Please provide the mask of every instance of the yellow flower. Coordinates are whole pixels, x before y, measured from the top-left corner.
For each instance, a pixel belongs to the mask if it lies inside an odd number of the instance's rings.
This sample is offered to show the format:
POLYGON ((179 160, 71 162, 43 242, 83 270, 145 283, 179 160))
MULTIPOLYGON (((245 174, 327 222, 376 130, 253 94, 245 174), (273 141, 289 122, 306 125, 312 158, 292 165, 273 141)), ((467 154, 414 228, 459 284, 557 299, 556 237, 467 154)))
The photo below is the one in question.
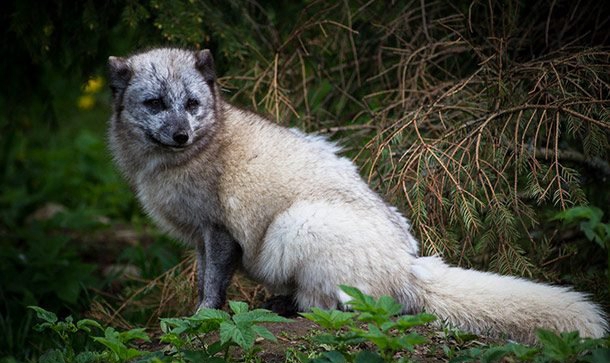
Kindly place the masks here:
POLYGON ((89 95, 83 95, 78 98, 77 104, 78 108, 82 109, 83 110, 90 110, 95 104, 95 99, 93 96, 89 95))
POLYGON ((104 84, 104 80, 101 76, 97 76, 97 77, 89 79, 84 89, 84 92, 88 94, 93 94, 99 92, 104 84))

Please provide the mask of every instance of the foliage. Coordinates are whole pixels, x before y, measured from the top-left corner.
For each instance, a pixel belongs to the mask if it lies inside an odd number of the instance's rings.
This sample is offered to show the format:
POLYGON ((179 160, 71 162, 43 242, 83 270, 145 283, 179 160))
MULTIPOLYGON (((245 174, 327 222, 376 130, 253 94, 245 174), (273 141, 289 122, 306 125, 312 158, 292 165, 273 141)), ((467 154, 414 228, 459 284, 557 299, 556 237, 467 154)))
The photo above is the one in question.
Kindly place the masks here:
POLYGON ((604 214, 602 210, 596 207, 586 206, 582 206, 578 207, 574 207, 558 213, 551 220, 561 220, 565 225, 569 226, 577 224, 581 232, 583 232, 589 241, 597 243, 602 248, 606 249, 607 255, 607 265, 606 270, 608 281, 608 291, 610 291, 610 223, 603 223, 602 218, 604 214))
POLYGON ((130 348, 125 344, 131 341, 137 339, 149 341, 150 339, 143 329, 134 329, 124 332, 117 332, 113 327, 109 327, 104 330, 104 337, 93 337, 94 340, 104 345, 111 353, 109 356, 111 362, 121 362, 128 361, 136 357, 143 355, 144 353, 136 349, 130 348))
MULTIPOLYGON (((257 336, 276 343, 276 338, 262 323, 288 323, 292 321, 262 309, 249 310, 246 303, 229 301, 230 313, 215 309, 201 309, 190 317, 160 319, 162 334, 159 339, 161 350, 134 346, 133 342, 150 342, 150 336, 141 328, 120 332, 111 327, 104 327, 95 320, 85 319, 74 321, 70 315, 61 322, 54 313, 35 306, 30 307, 41 322, 35 326, 36 331, 47 332, 57 339, 47 351, 40 357, 39 362, 91 363, 96 362, 130 362, 167 363, 257 361, 257 336), (239 351, 230 351, 231 347, 239 347, 239 351)), ((409 362, 416 345, 429 343, 426 338, 412 329, 433 322, 436 317, 426 314, 397 316, 404 308, 390 297, 373 298, 352 287, 342 286, 342 290, 352 298, 346 304, 354 311, 312 309, 310 313, 300 314, 326 330, 311 338, 314 346, 310 347, 310 355, 292 351, 286 357, 287 361, 316 363, 369 362, 409 362)), ((547 330, 539 330, 537 334, 540 345, 528 346, 512 342, 502 345, 483 345, 460 351, 444 346, 445 355, 452 363, 478 361, 483 362, 517 361, 532 362, 606 362, 610 356, 610 339, 581 338, 577 332, 565 332, 558 335, 547 330)), ((452 336, 463 342, 475 338, 455 331, 452 336)))
POLYGON ((93 335, 92 327, 99 331, 104 330, 96 320, 86 319, 79 320, 75 323, 70 315, 63 321, 59 321, 56 315, 39 307, 31 306, 30 308, 35 311, 38 318, 44 322, 35 326, 36 331, 41 331, 50 330, 56 333, 60 340, 57 348, 46 351, 40 358, 40 363, 53 362, 77 363, 94 362, 123 362, 143 354, 143 352, 127 347, 126 343, 135 339, 150 340, 142 329, 134 329, 126 332, 118 333, 112 328, 105 328, 105 337, 93 337, 93 340, 102 344, 107 348, 103 351, 90 351, 87 346, 81 351, 77 353, 74 344, 76 337, 76 333, 83 332, 88 336, 93 335))
POLYGON ((562 333, 558 335, 552 332, 544 330, 540 330, 536 333, 541 346, 530 347, 515 343, 509 343, 501 346, 497 346, 480 348, 473 348, 463 352, 457 357, 451 360, 452 363, 463 362, 480 362, 487 363, 504 361, 507 357, 513 357, 520 362, 584 362, 597 363, 608 362, 610 358, 610 341, 607 339, 599 339, 581 338, 577 332, 562 333))
POLYGON ((114 259, 125 261, 125 265, 137 266, 143 277, 152 278, 164 272, 180 261, 182 250, 176 246, 172 247, 167 238, 158 238, 148 243, 151 248, 144 248, 140 242, 145 238, 143 231, 126 247, 108 245, 107 240, 120 241, 114 231, 121 228, 110 220, 125 218, 130 220, 136 231, 142 220, 131 192, 111 165, 102 134, 85 128, 81 130, 63 130, 67 135, 76 134, 72 139, 63 134, 47 137, 49 144, 42 148, 36 145, 36 137, 16 136, 13 141, 20 145, 12 165, 6 165, 6 173, 1 176, 4 186, 0 199, 0 282, 0 351, 19 355, 31 353, 27 341, 31 337, 32 315, 24 309, 28 305, 44 305, 45 308, 63 313, 81 311, 87 308, 91 289, 104 287, 111 283, 117 285, 117 279, 109 280, 98 272, 114 259), (123 247, 123 252, 114 252, 123 247))
POLYGON ((256 336, 276 342, 276 337, 260 323, 285 323, 291 321, 269 311, 262 309, 249 310, 246 303, 230 301, 229 306, 233 314, 232 316, 223 311, 214 309, 200 309, 193 317, 183 318, 169 318, 161 319, 161 327, 164 334, 161 338, 162 342, 169 343, 174 346, 173 356, 190 361, 210 360, 219 361, 230 361, 229 350, 231 346, 237 346, 242 349, 247 360, 252 358, 255 351, 256 336), (207 336, 211 333, 217 333, 218 337, 212 344, 203 343, 207 336), (223 360, 217 359, 217 353, 224 352, 223 360), (200 342, 204 345, 195 350, 196 342, 200 342))
POLYGON ((300 313, 306 318, 318 324, 332 333, 330 334, 322 334, 314 338, 317 343, 334 348, 309 361, 313 363, 332 362, 403 362, 408 361, 408 357, 402 357, 395 361, 395 354, 400 351, 412 351, 416 345, 425 343, 426 339, 416 332, 408 332, 411 328, 429 323, 436 319, 433 315, 423 313, 418 315, 404 315, 394 319, 395 316, 403 311, 403 306, 387 295, 376 299, 364 294, 356 288, 347 286, 341 286, 342 290, 353 299, 345 303, 355 312, 345 312, 334 310, 329 311, 313 308, 311 313, 300 313), (365 342, 371 343, 376 347, 375 351, 362 350, 356 353, 351 353, 350 348, 365 342))
MULTIPOLYGON (((230 362, 235 360, 230 353, 230 347, 239 347, 246 361, 255 360, 257 336, 275 342, 275 336, 262 323, 288 323, 292 321, 263 309, 249 310, 246 303, 230 301, 231 314, 217 309, 201 309, 190 317, 160 319, 162 333, 159 342, 169 344, 162 352, 146 351, 131 347, 130 343, 135 340, 149 342, 150 338, 141 328, 120 332, 111 327, 104 328, 96 320, 84 319, 74 322, 71 316, 60 322, 54 313, 35 306, 30 307, 42 322, 34 327, 38 331, 52 331, 59 341, 53 344, 57 347, 47 350, 40 358, 40 362, 124 362, 131 361, 146 362, 230 362), (77 336, 82 332, 90 341, 77 343, 77 336), (91 342, 100 343, 96 346, 90 346, 91 342), (103 331, 104 336, 93 335, 103 331)), ((392 362, 397 351, 413 351, 414 346, 427 341, 416 332, 408 332, 411 328, 431 322, 435 318, 428 314, 394 317, 402 311, 402 306, 389 297, 373 298, 352 287, 342 286, 343 291, 353 298, 348 303, 355 312, 329 311, 315 309, 302 315, 328 330, 330 334, 321 334, 315 337, 315 343, 334 348, 310 360, 301 356, 301 361, 320 362, 392 362), (365 343, 372 344, 377 350, 362 350, 354 354, 351 349, 365 343)), ((406 361, 405 357, 398 361, 406 361)))
POLYGON ((170 362, 175 363, 198 362, 230 362, 234 360, 229 354, 231 346, 240 346, 246 360, 252 360, 256 350, 255 344, 257 336, 275 342, 277 338, 261 323, 286 323, 291 321, 263 309, 249 310, 246 303, 230 301, 231 315, 221 310, 211 309, 202 309, 190 317, 161 319, 161 328, 164 333, 160 338, 161 342, 170 344, 165 352, 153 352, 137 349, 130 346, 133 341, 150 342, 150 338, 142 328, 120 332, 111 327, 103 328, 96 320, 84 319, 74 322, 71 316, 60 322, 56 315, 39 307, 31 306, 41 323, 36 325, 35 329, 42 332, 48 330, 53 332, 61 339, 56 344, 57 348, 47 350, 40 358, 40 363, 51 362, 79 363, 92 362, 126 362, 130 361, 145 362, 170 362), (77 346, 75 342, 79 332, 105 348, 100 350, 89 345, 77 346), (94 330, 103 332, 104 336, 94 336, 94 330), (208 338, 213 335, 217 338, 211 343, 208 338), (217 354, 224 353, 222 357, 217 354))
POLYGON ((602 223, 603 211, 597 207, 583 206, 578 207, 574 207, 556 214, 551 220, 561 220, 567 225, 571 225, 578 224, 579 229, 583 232, 590 241, 597 243, 600 247, 608 249, 610 248, 610 223, 602 223))
POLYGON ((38 225, 31 225, 30 229, 18 231, 19 237, 26 241, 20 246, 12 245, 1 242, 0 256, 3 262, 0 266, 0 291, 2 312, 0 322, 0 338, 2 350, 13 351, 24 350, 32 321, 30 312, 24 311, 23 306, 44 301, 46 305, 56 309, 63 306, 78 307, 79 303, 78 299, 85 293, 84 286, 95 286, 100 283, 92 276, 94 265, 83 263, 75 250, 69 247, 70 238, 62 235, 49 235, 45 233, 46 229, 38 225))

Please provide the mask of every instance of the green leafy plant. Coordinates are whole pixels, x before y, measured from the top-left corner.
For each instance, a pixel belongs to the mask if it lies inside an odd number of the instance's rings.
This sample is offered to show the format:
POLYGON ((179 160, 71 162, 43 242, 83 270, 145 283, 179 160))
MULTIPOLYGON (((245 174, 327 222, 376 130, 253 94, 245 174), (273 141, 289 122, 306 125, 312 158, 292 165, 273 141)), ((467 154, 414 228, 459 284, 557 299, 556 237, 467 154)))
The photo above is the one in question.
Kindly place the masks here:
POLYGON ((104 330, 104 337, 92 337, 95 341, 100 343, 105 346, 110 353, 109 356, 111 362, 123 362, 144 355, 145 353, 139 350, 127 346, 127 343, 137 339, 145 341, 150 341, 150 339, 143 328, 132 329, 124 332, 117 332, 113 327, 109 327, 104 330))
POLYGON ((597 207, 591 206, 577 206, 558 213, 551 220, 559 220, 569 225, 573 225, 577 224, 579 228, 586 236, 589 240, 598 244, 603 248, 610 250, 610 223, 602 223, 603 211, 597 207))
POLYGON ((73 362, 96 361, 101 355, 86 351, 76 354, 73 344, 75 334, 80 331, 88 333, 92 332, 91 328, 103 329, 99 323, 90 319, 83 319, 75 322, 71 316, 67 317, 61 322, 55 314, 37 306, 29 306, 29 308, 35 311, 37 318, 43 322, 38 324, 33 328, 41 332, 47 330, 53 331, 60 341, 57 348, 49 350, 41 357, 40 362, 64 362, 69 363, 73 362))
MULTIPOLYGON (((354 312, 344 312, 335 310, 327 311, 315 308, 309 313, 300 314, 310 320, 331 331, 331 334, 322 334, 314 338, 317 342, 335 348, 310 361, 314 362, 395 362, 394 355, 400 351, 413 351, 415 346, 426 342, 425 338, 417 332, 410 332, 411 328, 429 323, 436 319, 433 315, 424 313, 416 315, 404 315, 395 317, 403 311, 403 306, 387 295, 376 299, 363 293, 356 288, 342 285, 341 289, 352 298, 347 304, 354 312), (351 353, 349 348, 365 342, 372 343, 376 348, 375 352, 363 350, 355 354, 351 353)), ((401 357, 397 362, 405 362, 409 358, 401 357)))
POLYGON ((60 339, 55 348, 47 350, 40 358, 40 363, 76 363, 111 362, 116 363, 128 361, 136 357, 148 355, 148 353, 126 346, 130 342, 137 340, 150 341, 149 337, 141 328, 120 332, 111 327, 103 328, 97 321, 90 319, 82 319, 75 322, 71 316, 66 317, 62 322, 55 314, 37 306, 29 306, 30 309, 34 310, 38 319, 42 321, 34 327, 38 332, 51 331, 60 339), (89 346, 80 347, 78 353, 74 343, 79 332, 84 333, 86 337, 104 346, 105 350, 90 350, 89 346), (93 329, 105 332, 103 337, 93 336, 93 329))
POLYGON ((578 206, 560 212, 554 215, 551 220, 557 220, 562 221, 564 225, 571 226, 577 225, 579 229, 583 232, 588 240, 596 243, 607 252, 607 266, 608 288, 610 292, 610 222, 602 223, 603 213, 602 209, 592 206, 578 206))
POLYGON ((32 225, 30 230, 23 230, 18 233, 23 242, 19 244, 14 244, 0 238, 0 308, 0 351, 14 351, 25 350, 24 345, 32 331, 32 312, 27 310, 25 306, 38 304, 43 301, 55 310, 66 306, 73 307, 80 305, 78 298, 83 296, 85 286, 95 285, 95 280, 92 276, 93 266, 82 262, 77 256, 74 250, 69 249, 69 238, 63 236, 45 235, 44 229, 39 225, 32 225))
POLYGON ((256 351, 255 343, 257 336, 275 342, 276 338, 268 329, 260 324, 265 323, 279 323, 292 321, 264 309, 249 310, 247 303, 230 301, 229 306, 233 314, 217 309, 202 309, 192 316, 183 318, 169 318, 161 319, 161 328, 164 334, 161 338, 162 342, 170 343, 173 347, 172 355, 177 358, 187 362, 194 362, 203 360, 215 362, 230 361, 230 347, 237 346, 243 350, 246 359, 251 359, 256 351), (210 344, 207 340, 213 334, 217 335, 210 344), (223 357, 218 356, 223 352, 223 357))
POLYGON ((540 329, 537 333, 540 346, 530 347, 515 343, 509 343, 504 345, 479 348, 472 348, 463 352, 455 358, 451 360, 451 363, 465 362, 477 362, 490 363, 503 361, 503 359, 513 358, 520 362, 579 362, 602 363, 610 361, 610 341, 607 339, 599 339, 581 338, 578 332, 566 332, 558 335, 550 331, 540 329))

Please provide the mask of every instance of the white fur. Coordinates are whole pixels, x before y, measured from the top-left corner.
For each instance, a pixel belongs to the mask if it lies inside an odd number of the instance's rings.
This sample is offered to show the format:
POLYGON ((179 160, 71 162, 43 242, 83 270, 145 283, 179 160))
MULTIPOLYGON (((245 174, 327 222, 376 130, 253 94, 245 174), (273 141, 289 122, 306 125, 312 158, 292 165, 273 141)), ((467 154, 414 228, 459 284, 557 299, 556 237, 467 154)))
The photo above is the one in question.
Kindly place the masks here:
POLYGON ((423 257, 415 260, 413 264, 413 270, 417 279, 420 293, 423 298, 423 306, 446 321, 464 330, 479 333, 497 335, 503 334, 512 339, 530 342, 535 340, 534 330, 527 327, 541 327, 557 331, 579 331, 582 336, 602 337, 608 329, 601 310, 586 299, 584 295, 566 288, 537 283, 518 278, 447 266, 439 257, 423 257))

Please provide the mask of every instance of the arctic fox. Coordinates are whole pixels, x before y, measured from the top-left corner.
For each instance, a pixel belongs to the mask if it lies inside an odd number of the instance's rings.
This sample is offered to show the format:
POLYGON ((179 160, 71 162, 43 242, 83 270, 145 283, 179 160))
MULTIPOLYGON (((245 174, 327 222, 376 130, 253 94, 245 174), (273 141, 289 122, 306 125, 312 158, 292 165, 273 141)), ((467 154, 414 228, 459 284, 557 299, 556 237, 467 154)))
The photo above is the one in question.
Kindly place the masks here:
POLYGON ((372 296, 390 295, 403 304, 405 314, 424 310, 459 328, 476 333, 503 336, 525 342, 533 342, 538 327, 561 331, 579 331, 583 336, 601 337, 608 327, 601 310, 582 294, 566 288, 531 282, 523 279, 447 266, 439 257, 418 257, 418 243, 411 234, 409 223, 395 208, 388 205, 361 180, 354 163, 337 155, 338 147, 322 138, 279 126, 258 115, 232 106, 220 97, 211 52, 161 48, 123 58, 109 57, 109 76, 114 105, 109 127, 110 146, 117 164, 134 189, 145 210, 168 233, 197 248, 199 263, 199 285, 200 307, 220 308, 225 302, 227 287, 236 268, 240 266, 253 278, 273 292, 290 296, 298 309, 343 307, 349 298, 337 287, 342 284, 353 286, 372 296))

